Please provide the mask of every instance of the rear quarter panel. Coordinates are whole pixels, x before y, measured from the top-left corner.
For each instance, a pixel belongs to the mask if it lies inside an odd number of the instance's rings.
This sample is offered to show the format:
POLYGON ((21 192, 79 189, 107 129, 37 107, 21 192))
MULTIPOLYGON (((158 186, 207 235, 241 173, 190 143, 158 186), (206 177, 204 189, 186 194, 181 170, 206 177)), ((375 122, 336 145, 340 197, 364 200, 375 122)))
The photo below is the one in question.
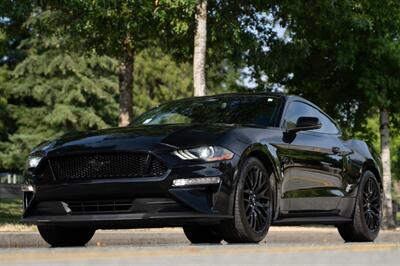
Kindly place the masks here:
POLYGON ((379 182, 382 186, 382 168, 381 161, 379 157, 364 141, 358 140, 349 140, 345 141, 345 145, 349 147, 353 152, 346 157, 344 168, 346 175, 345 177, 349 178, 348 182, 352 187, 348 189, 351 196, 356 197, 358 189, 358 186, 362 177, 363 172, 367 170, 372 171, 375 175, 379 182))

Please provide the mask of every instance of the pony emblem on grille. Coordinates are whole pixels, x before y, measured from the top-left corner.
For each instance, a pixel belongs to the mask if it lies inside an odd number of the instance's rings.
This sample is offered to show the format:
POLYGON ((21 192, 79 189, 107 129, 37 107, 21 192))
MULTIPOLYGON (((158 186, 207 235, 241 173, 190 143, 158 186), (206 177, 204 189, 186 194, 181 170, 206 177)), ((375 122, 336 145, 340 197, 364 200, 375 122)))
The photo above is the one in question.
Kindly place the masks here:
POLYGON ((91 160, 87 162, 89 163, 87 163, 90 169, 94 170, 95 171, 100 171, 101 168, 106 165, 110 164, 112 162, 109 160, 105 161, 101 161, 94 159, 91 160))

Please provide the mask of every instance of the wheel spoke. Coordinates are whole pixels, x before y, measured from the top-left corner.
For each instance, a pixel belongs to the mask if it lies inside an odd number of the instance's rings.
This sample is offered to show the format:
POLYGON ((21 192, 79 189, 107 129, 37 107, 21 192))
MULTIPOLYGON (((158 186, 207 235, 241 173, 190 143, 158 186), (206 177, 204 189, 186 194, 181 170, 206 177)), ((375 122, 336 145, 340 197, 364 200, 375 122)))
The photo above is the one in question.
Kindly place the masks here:
POLYGON ((266 209, 258 207, 254 208, 257 210, 260 215, 261 216, 265 218, 265 220, 266 220, 268 216, 267 211, 266 209))
POLYGON ((378 216, 379 216, 380 212, 378 208, 374 206, 371 206, 370 210, 371 212, 372 213, 378 216))
POLYGON ((264 170, 256 166, 251 167, 246 174, 246 179, 244 184, 243 195, 243 201, 245 212, 246 217, 249 225, 254 231, 258 232, 264 230, 268 223, 269 218, 269 214, 268 210, 271 203, 270 198, 270 188, 268 176, 264 171, 264 170))
POLYGON ((255 205, 257 207, 264 208, 268 207, 268 204, 264 204, 258 201, 257 201, 255 205))
POLYGON ((371 217, 368 211, 366 214, 366 222, 369 229, 371 226, 371 217))
POLYGON ((363 193, 362 205, 364 214, 365 222, 369 230, 375 230, 380 226, 381 216, 380 218, 381 213, 380 206, 380 195, 379 188, 377 184, 373 179, 369 178, 365 183, 363 193))
POLYGON ((371 203, 373 203, 379 200, 379 196, 377 195, 374 196, 369 199, 371 203))
POLYGON ((261 187, 265 187, 267 184, 267 177, 266 179, 261 171, 261 178, 260 176, 261 179, 259 187, 260 186, 261 187))
POLYGON ((368 183, 367 190, 370 195, 372 194, 372 183, 369 179, 368 181, 367 185, 368 183))
POLYGON ((363 194, 364 199, 370 198, 369 197, 369 196, 368 192, 364 191, 363 194))
POLYGON ((262 221, 262 223, 268 222, 267 221, 267 217, 264 215, 259 215, 259 216, 262 221))
POLYGON ((254 192, 258 186, 258 177, 257 173, 258 169, 257 168, 253 170, 252 173, 252 177, 254 181, 253 182, 253 186, 252 188, 254 192))
POLYGON ((259 187, 257 191, 256 189, 256 193, 261 196, 261 195, 265 195, 268 191, 269 189, 268 185, 267 187, 265 183, 264 185, 259 187))
POLYGON ((251 227, 254 228, 255 224, 255 214, 254 209, 251 213, 251 227))
POLYGON ((246 188, 249 188, 247 189, 248 191, 252 188, 252 184, 251 181, 249 177, 249 175, 248 175, 245 181, 246 188))
POLYGON ((370 218, 371 222, 370 226, 371 225, 370 229, 374 230, 376 228, 377 222, 376 216, 374 216, 370 211, 370 218))
POLYGON ((255 210, 254 214, 255 218, 254 228, 257 232, 257 230, 259 223, 259 216, 255 210))
POLYGON ((260 196, 259 199, 262 200, 269 201, 270 199, 271 198, 265 195, 262 196, 260 196))
POLYGON ((252 211, 252 209, 250 205, 248 205, 245 211, 246 213, 247 218, 249 219, 249 217, 252 211))

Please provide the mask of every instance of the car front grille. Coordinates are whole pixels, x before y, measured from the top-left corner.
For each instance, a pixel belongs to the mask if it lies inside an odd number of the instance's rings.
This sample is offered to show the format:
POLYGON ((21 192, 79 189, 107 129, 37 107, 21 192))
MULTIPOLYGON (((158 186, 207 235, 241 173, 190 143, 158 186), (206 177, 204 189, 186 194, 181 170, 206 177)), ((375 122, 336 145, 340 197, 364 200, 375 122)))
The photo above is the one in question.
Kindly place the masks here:
POLYGON ((152 155, 147 153, 127 153, 110 153, 84 154, 56 157, 49 158, 49 164, 56 180, 76 180, 99 179, 116 178, 139 177, 151 177, 162 176, 166 173, 168 169, 159 159, 152 155))

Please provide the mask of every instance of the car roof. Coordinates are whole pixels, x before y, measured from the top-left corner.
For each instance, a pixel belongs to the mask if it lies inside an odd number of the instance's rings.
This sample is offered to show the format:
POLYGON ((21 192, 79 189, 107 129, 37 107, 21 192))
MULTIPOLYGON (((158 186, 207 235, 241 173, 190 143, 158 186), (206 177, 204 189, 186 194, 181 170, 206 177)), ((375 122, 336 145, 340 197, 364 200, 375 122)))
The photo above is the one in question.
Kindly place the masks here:
MULTIPOLYGON (((340 132, 341 132, 340 128, 337 122, 318 106, 317 105, 302 97, 295 95, 288 95, 284 93, 278 92, 244 92, 242 93, 228 93, 205 96, 200 97, 201 98, 209 98, 230 97, 242 97, 257 96, 276 97, 280 98, 285 99, 285 105, 290 102, 297 101, 303 102, 313 107, 318 110, 330 119, 338 128, 340 132)), ((192 99, 199 98, 199 97, 194 97, 190 98, 186 98, 188 99, 192 99)))
POLYGON ((302 101, 318 109, 319 110, 321 110, 318 106, 302 97, 295 95, 288 95, 284 93, 278 92, 240 92, 236 93, 227 93, 211 95, 196 97, 189 97, 175 100, 173 101, 188 100, 202 99, 213 98, 234 97, 247 97, 256 96, 275 97, 279 98, 284 99, 288 102, 295 101, 302 101))
POLYGON ((306 103, 314 107, 322 112, 326 115, 327 115, 320 107, 313 103, 307 100, 306 99, 296 95, 288 95, 284 93, 280 92, 240 92, 236 93, 227 93, 211 95, 196 97, 188 97, 180 99, 173 100, 172 102, 188 100, 202 99, 213 98, 234 97, 264 96, 267 97, 275 97, 283 99, 287 102, 297 101, 301 101, 306 103))
POLYGON ((214 98, 233 97, 246 97, 257 96, 276 97, 283 98, 287 97, 286 95, 282 93, 272 92, 242 92, 238 93, 227 93, 211 95, 204 96, 190 97, 186 97, 181 99, 177 99, 178 101, 181 100, 188 100, 201 99, 214 98))

